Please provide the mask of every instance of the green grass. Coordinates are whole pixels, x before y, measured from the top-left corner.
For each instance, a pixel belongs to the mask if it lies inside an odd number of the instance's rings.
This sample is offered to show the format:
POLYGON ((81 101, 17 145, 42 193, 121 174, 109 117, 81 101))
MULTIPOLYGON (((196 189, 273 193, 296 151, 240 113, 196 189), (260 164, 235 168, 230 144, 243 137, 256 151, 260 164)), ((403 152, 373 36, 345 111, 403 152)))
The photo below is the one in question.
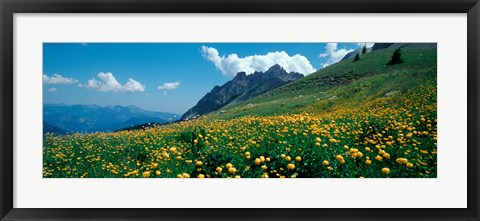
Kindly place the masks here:
POLYGON ((352 62, 353 58, 335 64, 325 68, 294 82, 283 86, 263 95, 249 100, 225 107, 211 114, 211 118, 230 119, 248 115, 266 116, 270 115, 299 113, 306 111, 315 113, 328 111, 342 103, 351 103, 359 105, 363 100, 381 98, 387 93, 393 91, 405 92, 429 81, 436 83, 436 49, 402 49, 404 63, 390 66, 385 65, 390 59, 394 49, 386 49, 362 55, 360 61, 352 62), (224 109, 225 113, 219 114, 224 109))
POLYGON ((254 177, 355 178, 359 177, 372 178, 437 178, 437 103, 436 49, 403 49, 404 64, 385 66, 394 50, 384 50, 362 55, 360 61, 353 63, 351 59, 333 65, 261 96, 236 104, 224 107, 225 113, 217 112, 197 119, 139 130, 109 133, 79 134, 63 136, 48 135, 44 137, 43 152, 43 177, 105 177, 158 178, 191 177, 221 178, 232 177, 254 177), (390 92, 398 92, 390 96, 384 96, 390 92))

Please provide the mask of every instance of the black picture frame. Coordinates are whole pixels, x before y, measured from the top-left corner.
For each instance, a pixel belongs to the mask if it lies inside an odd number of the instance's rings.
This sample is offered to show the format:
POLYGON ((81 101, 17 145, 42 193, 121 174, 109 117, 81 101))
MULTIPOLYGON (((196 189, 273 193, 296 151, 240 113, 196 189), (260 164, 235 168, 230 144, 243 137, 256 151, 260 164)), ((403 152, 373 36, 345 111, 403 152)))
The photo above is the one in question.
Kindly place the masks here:
POLYGON ((444 220, 480 220, 479 199, 479 129, 479 85, 479 51, 479 35, 480 7, 479 0, 282 0, 119 0, 0 0, 1 22, 0 34, 1 38, 1 79, 0 100, 1 108, 0 123, 1 127, 0 140, 0 194, 1 198, 0 214, 1 220, 169 220, 313 220, 444 220), (468 95, 468 172, 468 203, 465 209, 442 208, 434 209, 284 209, 119 209, 26 209, 13 208, 13 147, 13 117, 15 113, 13 106, 14 101, 13 84, 13 38, 14 30, 13 17, 15 13, 467 13, 468 25, 468 81, 467 85, 468 95))

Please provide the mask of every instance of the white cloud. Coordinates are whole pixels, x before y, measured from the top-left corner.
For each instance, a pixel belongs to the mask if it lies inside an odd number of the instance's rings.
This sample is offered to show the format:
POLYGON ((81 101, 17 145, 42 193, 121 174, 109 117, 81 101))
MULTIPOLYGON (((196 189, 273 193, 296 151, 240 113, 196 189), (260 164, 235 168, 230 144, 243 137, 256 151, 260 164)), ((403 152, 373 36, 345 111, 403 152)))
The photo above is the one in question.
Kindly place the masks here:
POLYGON ((78 82, 78 80, 73 78, 67 78, 62 76, 58 74, 54 74, 54 75, 50 77, 47 75, 43 74, 42 80, 43 78, 43 83, 48 84, 74 84, 78 82))
POLYGON ((252 55, 241 58, 236 54, 224 55, 220 56, 218 50, 212 47, 202 46, 200 50, 204 58, 212 62, 221 73, 226 76, 234 76, 239 72, 245 72, 250 74, 256 71, 265 71, 272 66, 276 64, 280 65, 288 72, 297 72, 306 75, 311 74, 317 70, 311 65, 309 60, 305 56, 298 54, 291 56, 284 51, 278 52, 272 52, 262 55, 252 55))
POLYGON ((131 78, 129 78, 128 82, 123 85, 119 83, 113 75, 112 73, 104 73, 102 72, 97 75, 98 79, 93 78, 89 80, 88 80, 87 84, 85 84, 82 86, 92 90, 96 90, 102 92, 141 92, 145 91, 145 86, 131 78))
POLYGON ((53 87, 49 89, 48 88, 48 92, 52 92, 52 93, 57 91, 58 90, 54 87, 53 87))
POLYGON ((369 48, 373 47, 374 43, 357 43, 358 46, 361 47, 362 47, 366 44, 366 47, 369 48))
POLYGON ((167 82, 160 86, 158 86, 158 89, 161 90, 172 90, 176 89, 180 86, 180 82, 176 81, 178 82, 167 82))
POLYGON ((352 49, 338 49, 337 46, 339 44, 335 43, 327 43, 325 47, 326 52, 319 55, 319 57, 323 58, 327 58, 327 61, 321 64, 324 67, 328 66, 339 61, 348 53, 354 50, 352 49))

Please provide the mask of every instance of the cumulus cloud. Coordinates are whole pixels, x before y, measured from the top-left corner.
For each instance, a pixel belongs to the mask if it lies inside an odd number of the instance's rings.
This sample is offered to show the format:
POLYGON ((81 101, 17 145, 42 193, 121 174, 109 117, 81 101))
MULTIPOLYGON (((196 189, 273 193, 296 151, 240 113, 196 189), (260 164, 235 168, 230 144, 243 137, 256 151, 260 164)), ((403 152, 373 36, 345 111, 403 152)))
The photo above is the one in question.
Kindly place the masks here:
POLYGON ((323 63, 322 64, 323 67, 326 67, 339 61, 348 53, 354 50, 352 49, 339 49, 337 48, 338 44, 336 43, 327 43, 325 47, 325 53, 320 54, 319 57, 323 58, 327 58, 327 61, 323 63))
POLYGON ((129 78, 128 82, 122 85, 115 78, 112 73, 104 73, 102 72, 97 75, 97 79, 93 78, 88 80, 87 84, 81 86, 92 90, 96 90, 102 92, 141 92, 145 91, 145 86, 139 82, 131 78, 129 78))
POLYGON ((256 71, 265 71, 272 66, 276 64, 280 65, 288 72, 297 72, 306 75, 311 74, 317 70, 311 65, 309 60, 305 56, 298 54, 291 56, 284 51, 278 52, 272 52, 262 55, 253 55, 239 58, 237 54, 221 55, 219 54, 218 50, 212 47, 202 46, 200 50, 204 58, 212 62, 221 73, 225 76, 234 76, 239 72, 245 72, 248 74, 254 73, 256 71))
POLYGON ((180 86, 180 82, 176 81, 178 82, 167 82, 160 86, 158 86, 158 89, 161 90, 172 90, 176 89, 180 86))
POLYGON ((52 93, 57 91, 58 90, 54 87, 51 88, 50 89, 49 87, 48 92, 52 92, 52 93))
POLYGON ((43 74, 43 83, 48 84, 74 84, 78 82, 78 80, 73 78, 67 78, 62 76, 58 74, 54 74, 54 75, 50 77, 47 75, 43 74))

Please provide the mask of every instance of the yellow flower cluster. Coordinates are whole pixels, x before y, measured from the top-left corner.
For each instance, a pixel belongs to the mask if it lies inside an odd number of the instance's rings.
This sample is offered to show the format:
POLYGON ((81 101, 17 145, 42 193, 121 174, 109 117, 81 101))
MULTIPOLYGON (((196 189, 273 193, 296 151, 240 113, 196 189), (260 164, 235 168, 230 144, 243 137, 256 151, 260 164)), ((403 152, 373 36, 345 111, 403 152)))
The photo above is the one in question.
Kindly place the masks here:
POLYGON ((61 136, 46 135, 44 139, 43 156, 43 177, 79 177, 172 178, 228 178, 251 177, 276 178, 319 177, 436 177, 437 132, 436 103, 430 101, 436 97, 436 89, 427 85, 416 92, 412 92, 406 99, 381 98, 367 102, 362 107, 351 107, 345 104, 332 111, 266 116, 246 116, 226 120, 201 117, 191 120, 163 126, 157 126, 134 131, 122 131, 110 133, 76 134, 61 136))

